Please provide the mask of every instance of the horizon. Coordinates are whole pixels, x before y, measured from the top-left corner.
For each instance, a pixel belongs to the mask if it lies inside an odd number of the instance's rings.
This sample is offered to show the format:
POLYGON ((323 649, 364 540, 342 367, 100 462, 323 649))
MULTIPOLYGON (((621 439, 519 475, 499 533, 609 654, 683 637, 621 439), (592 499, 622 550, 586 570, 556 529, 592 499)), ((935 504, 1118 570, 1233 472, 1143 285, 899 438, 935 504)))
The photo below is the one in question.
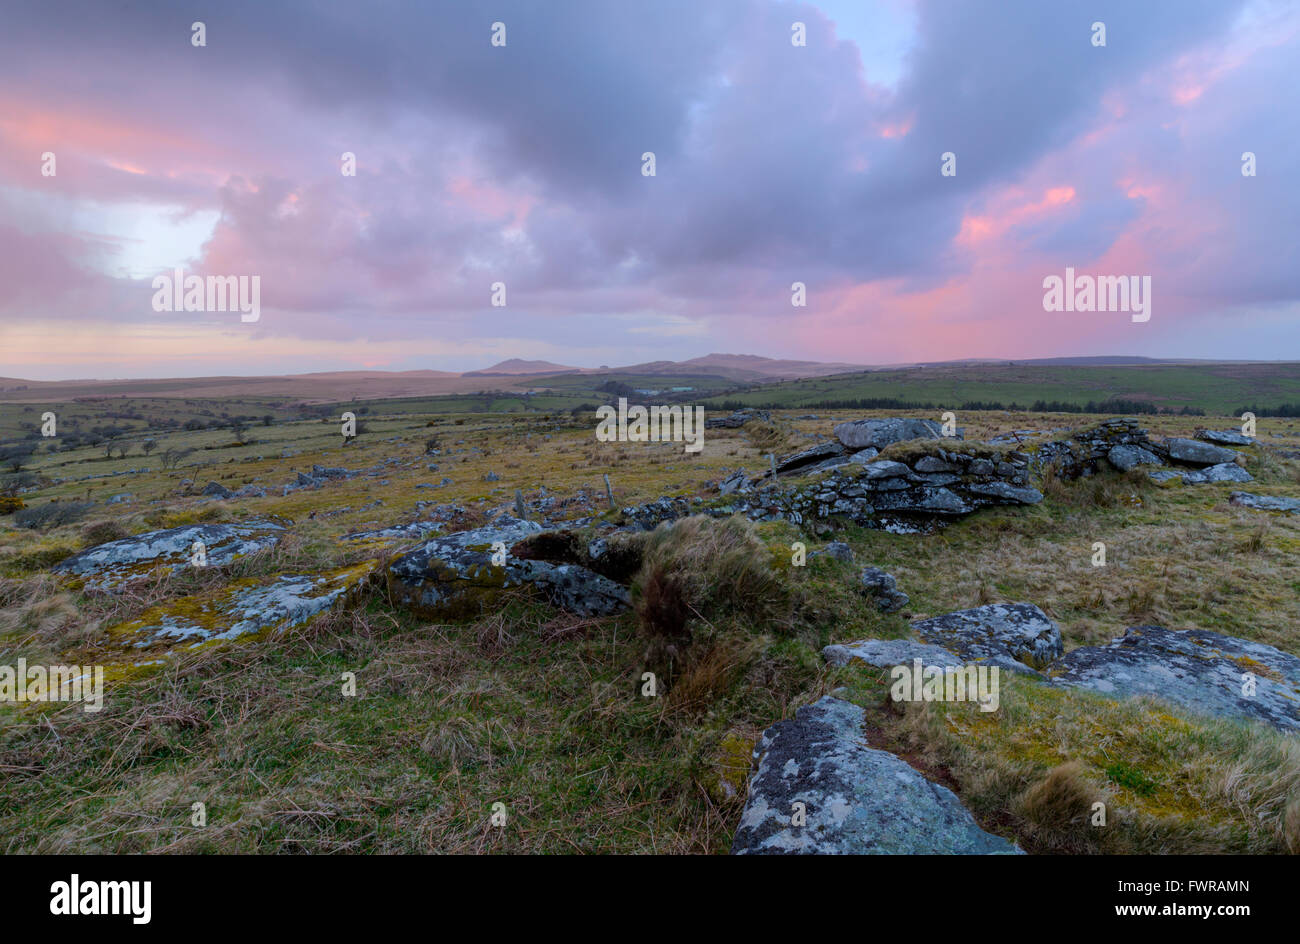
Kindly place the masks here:
MULTIPOLYGON (((1008 366, 1022 363, 1032 365, 1044 361, 1093 359, 1098 358, 1127 359, 1137 363, 1123 364, 1074 365, 1104 367, 1175 366, 1188 363, 1214 364, 1285 364, 1300 363, 1300 359, 1273 358, 1178 358, 1141 355, 1112 354, 1102 355, 1067 355, 1038 358, 965 358, 945 361, 907 362, 884 364, 843 364, 853 369, 842 372, 907 370, 928 367, 956 366, 972 361, 974 366, 1008 366)), ((490 372, 494 368, 517 358, 509 358, 490 365, 459 371, 441 371, 429 368, 384 369, 380 368, 347 368, 332 370, 308 370, 275 374, 230 372, 215 374, 62 377, 46 379, 0 375, 0 381, 62 384, 83 382, 104 384, 147 380, 197 380, 227 378, 252 379, 282 377, 288 378, 350 373, 375 375, 424 372, 460 376, 490 372)), ((555 365, 559 369, 494 375, 504 377, 552 376, 567 371, 626 373, 639 364, 598 366, 569 365, 555 365)), ((686 358, 676 363, 711 357, 760 357, 769 361, 794 360, 787 358, 768 358, 762 355, 711 352, 686 358)), ((808 362, 826 366, 840 366, 839 362, 808 362)), ((774 378, 755 383, 778 382, 774 378)))
POLYGON ((428 370, 464 374, 514 357, 582 368, 692 359, 738 346, 760 357, 881 367, 953 361, 1101 357, 1278 362, 1277 352, 1300 351, 1300 286, 1294 230, 1300 212, 1298 118, 1285 90, 1300 84, 1300 9, 1268 0, 1091 4, 1047 11, 1034 4, 725 0, 698 9, 682 0, 643 10, 580 2, 542 12, 512 1, 488 10, 402 6, 140 4, 121 10, 74 2, 13 5, 0 60, 9 114, 0 130, 0 376, 35 382, 428 370), (204 280, 209 310, 183 311, 188 288, 175 273, 204 280), (1063 310, 1049 310, 1047 283, 1066 274, 1063 310), (234 279, 230 307, 213 305, 213 280, 234 279))

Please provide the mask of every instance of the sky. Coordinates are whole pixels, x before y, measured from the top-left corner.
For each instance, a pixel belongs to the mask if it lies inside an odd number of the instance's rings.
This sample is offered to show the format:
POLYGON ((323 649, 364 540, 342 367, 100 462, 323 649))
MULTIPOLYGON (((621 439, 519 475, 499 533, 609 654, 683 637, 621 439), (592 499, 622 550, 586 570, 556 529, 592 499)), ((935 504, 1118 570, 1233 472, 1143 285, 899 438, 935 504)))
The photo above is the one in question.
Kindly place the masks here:
POLYGON ((333 370, 474 370, 512 356, 586 367, 733 353, 875 365, 966 358, 1119 354, 1226 359, 1300 359, 1300 4, 1270 0, 824 0, 820 4, 756 0, 460 0, 456 2, 173 2, 6 0, 0 43, 0 376, 36 379, 275 374, 333 370), (185 275, 259 278, 258 320, 223 311, 156 311, 154 278, 180 268, 185 275), (1150 277, 1150 320, 1121 311, 1046 311, 1044 280, 1067 270, 1093 277, 1150 277))

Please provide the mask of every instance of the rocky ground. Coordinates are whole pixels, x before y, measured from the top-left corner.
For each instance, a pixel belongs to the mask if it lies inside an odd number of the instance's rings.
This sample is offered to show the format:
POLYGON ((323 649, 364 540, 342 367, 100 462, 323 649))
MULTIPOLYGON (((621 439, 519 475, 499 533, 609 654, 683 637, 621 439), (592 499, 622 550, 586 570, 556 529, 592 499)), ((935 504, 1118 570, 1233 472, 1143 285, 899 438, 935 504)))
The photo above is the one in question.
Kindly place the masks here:
POLYGON ((1288 422, 1262 420, 1257 438, 1193 418, 1128 419, 969 413, 951 430, 927 418, 745 411, 711 418, 703 455, 684 455, 679 444, 596 444, 589 425, 556 415, 377 420, 345 446, 309 424, 290 424, 172 470, 140 456, 101 472, 89 458, 51 452, 11 485, 0 528, 0 663, 105 665, 110 688, 99 714, 68 705, 0 705, 0 814, 6 851, 377 851, 952 852, 1300 852, 1300 471, 1288 422), (892 697, 891 669, 917 661, 940 672, 998 668, 998 705, 892 697), (206 825, 191 823, 193 804, 204 803, 206 825))

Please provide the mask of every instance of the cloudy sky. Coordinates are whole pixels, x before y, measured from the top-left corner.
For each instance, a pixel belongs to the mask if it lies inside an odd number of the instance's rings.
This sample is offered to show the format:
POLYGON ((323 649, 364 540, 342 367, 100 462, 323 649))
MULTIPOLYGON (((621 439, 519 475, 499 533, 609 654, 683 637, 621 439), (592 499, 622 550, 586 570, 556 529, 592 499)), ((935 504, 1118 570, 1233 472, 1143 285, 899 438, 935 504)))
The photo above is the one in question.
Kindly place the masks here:
POLYGON ((960 358, 1107 354, 1300 360, 1300 5, 1272 0, 822 0, 505 0, 445 2, 6 1, 0 43, 0 375, 40 379, 278 373, 346 369, 473 369, 512 356, 583 366, 688 358, 714 351, 875 364, 960 358), (262 316, 253 324, 227 312, 154 312, 152 279, 179 266, 188 274, 260 276, 262 316), (1151 276, 1151 321, 1113 312, 1044 312, 1043 279, 1070 266, 1085 274, 1151 276), (491 306, 491 283, 506 283, 506 307, 491 306), (791 306, 794 281, 807 285, 807 306, 791 306), (343 152, 356 154, 356 176, 341 173, 343 152), (956 176, 941 174, 943 153, 956 154, 956 176), (1241 173, 1245 151, 1256 154, 1256 177, 1241 173), (194 22, 205 24, 206 47, 191 44, 194 22), (492 45, 493 22, 505 23, 505 47, 492 45), (794 23, 806 24, 806 46, 792 45, 794 23), (642 174, 644 152, 655 153, 655 177, 642 174), (1105 23, 1106 46, 1093 45, 1094 22, 1105 23))

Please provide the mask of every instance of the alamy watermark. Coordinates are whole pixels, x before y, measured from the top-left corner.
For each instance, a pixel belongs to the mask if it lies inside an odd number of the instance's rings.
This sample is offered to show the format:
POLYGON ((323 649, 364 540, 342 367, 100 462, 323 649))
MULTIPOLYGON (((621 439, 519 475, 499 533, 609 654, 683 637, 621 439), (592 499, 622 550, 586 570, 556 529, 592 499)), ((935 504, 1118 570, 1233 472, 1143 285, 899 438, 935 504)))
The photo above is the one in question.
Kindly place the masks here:
POLYGON ((1064 278, 1050 274, 1042 280, 1044 290, 1043 310, 1053 312, 1067 311, 1092 312, 1132 312, 1132 322, 1147 322, 1151 316, 1151 276, 1100 276, 1076 275, 1073 267, 1066 267, 1064 278))
POLYGON ((19 658, 16 666, 0 665, 0 702, 22 703, 27 702, 83 702, 85 712, 99 712, 103 706, 104 666, 28 665, 26 658, 19 658))
POLYGON ((172 275, 160 275, 153 278, 152 287, 156 290, 151 302, 155 312, 214 312, 241 311, 241 321, 246 323, 257 322, 260 318, 260 276, 187 276, 178 267, 172 275))
POLYGON ((58 881, 51 884, 50 914, 58 916, 97 915, 126 915, 132 917, 132 923, 138 925, 150 924, 152 881, 83 881, 77 873, 73 873, 68 881, 58 881))
POLYGON ((896 665, 890 671, 892 683, 890 693, 893 701, 976 701, 981 711, 990 712, 999 708, 999 668, 995 666, 969 664, 962 666, 924 665, 920 658, 915 658, 912 665, 896 665))
POLYGON ((703 447, 705 410, 703 406, 628 406, 626 398, 619 397, 617 410, 611 405, 600 406, 596 412, 599 422, 595 432, 599 442, 684 442, 686 453, 699 453, 703 447))

